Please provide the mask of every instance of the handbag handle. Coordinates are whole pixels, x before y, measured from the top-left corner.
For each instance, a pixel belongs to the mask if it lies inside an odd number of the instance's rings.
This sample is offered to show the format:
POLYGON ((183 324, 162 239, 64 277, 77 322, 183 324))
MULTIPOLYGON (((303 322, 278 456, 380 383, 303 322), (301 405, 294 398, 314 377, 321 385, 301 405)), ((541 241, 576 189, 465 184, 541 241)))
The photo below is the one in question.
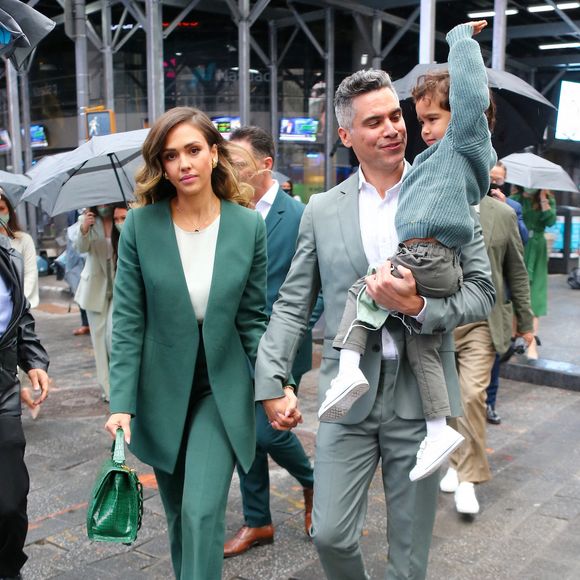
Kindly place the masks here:
POLYGON ((125 462, 124 433, 123 428, 118 428, 116 432, 116 436, 114 445, 113 450, 113 462, 120 464, 124 464, 125 462))

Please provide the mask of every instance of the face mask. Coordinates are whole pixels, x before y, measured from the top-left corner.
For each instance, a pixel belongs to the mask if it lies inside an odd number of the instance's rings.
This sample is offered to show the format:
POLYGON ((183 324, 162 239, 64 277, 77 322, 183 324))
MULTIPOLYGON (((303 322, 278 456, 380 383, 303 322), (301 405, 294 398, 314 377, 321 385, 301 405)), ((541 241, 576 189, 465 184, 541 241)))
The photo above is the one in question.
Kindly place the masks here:
POLYGON ((119 222, 121 223, 114 223, 115 227, 120 234, 122 229, 124 222, 119 222))
POLYGON ((9 212, 0 214, 0 227, 2 227, 6 226, 9 220, 10 216, 9 212))
POLYGON ((100 217, 103 218, 108 217, 112 215, 112 208, 108 207, 98 207, 97 210, 100 217))

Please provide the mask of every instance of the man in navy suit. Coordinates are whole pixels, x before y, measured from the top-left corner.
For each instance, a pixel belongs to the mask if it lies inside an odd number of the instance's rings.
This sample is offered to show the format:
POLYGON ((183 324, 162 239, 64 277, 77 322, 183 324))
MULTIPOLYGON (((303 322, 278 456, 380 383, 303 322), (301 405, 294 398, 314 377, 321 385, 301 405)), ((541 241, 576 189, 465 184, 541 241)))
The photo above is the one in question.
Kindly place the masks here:
MULTIPOLYGON (((505 184, 507 175, 507 170, 504 164, 499 160, 490 172, 490 178, 491 182, 490 195, 499 201, 505 203, 513 209, 516 214, 520 237, 524 246, 528 240, 528 231, 524 222, 521 204, 505 195, 502 189, 505 184)), ((499 375, 500 357, 496 354, 494 365, 491 372, 490 383, 487 389, 487 400, 486 419, 488 423, 496 425, 501 424, 501 418, 497 413, 495 409, 498 387, 499 389, 499 375)))
MULTIPOLYGON (((271 543, 275 537, 269 505, 269 483, 268 454, 300 482, 303 488, 305 507, 305 531, 309 535, 313 492, 313 471, 309 460, 298 438, 290 431, 280 431, 272 429, 261 404, 256 404, 257 439, 256 458, 249 472, 245 474, 239 469, 245 524, 231 540, 227 541, 224 547, 224 557, 236 556, 257 545, 271 543)), ((231 134, 230 140, 250 152, 257 164, 257 169, 248 167, 243 157, 233 157, 244 180, 249 182, 255 189, 254 201, 255 208, 265 219, 267 234, 268 271, 267 278, 267 314, 270 315, 293 258, 300 221, 304 210, 304 205, 286 194, 271 175, 275 157, 275 147, 271 135, 258 127, 250 126, 237 129, 231 134)), ((303 374, 312 368, 312 334, 308 331, 297 355, 292 371, 297 387, 303 374)), ((316 318, 320 315, 321 303, 319 299, 316 318)))

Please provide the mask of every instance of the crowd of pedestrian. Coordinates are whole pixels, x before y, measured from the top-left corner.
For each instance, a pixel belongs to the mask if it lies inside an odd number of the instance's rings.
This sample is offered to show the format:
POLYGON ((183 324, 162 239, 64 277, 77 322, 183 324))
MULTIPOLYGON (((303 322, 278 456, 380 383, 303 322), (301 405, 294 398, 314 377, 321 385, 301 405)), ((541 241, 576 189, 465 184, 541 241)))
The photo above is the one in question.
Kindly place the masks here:
MULTIPOLYGON (((493 108, 479 46, 473 37, 486 26, 485 20, 458 26, 448 34, 450 72, 423 76, 413 95, 427 150, 410 165, 405 159, 407 131, 398 99, 388 74, 373 69, 356 72, 341 82, 334 97, 341 142, 356 153, 360 166, 344 183, 311 198, 307 206, 293 197, 292 181, 280 183, 272 177, 276 154, 273 136, 257 126, 240 127, 226 141, 203 112, 186 106, 169 110, 154 123, 142 147, 144 165, 136 177, 136 202, 129 211, 125 204, 105 204, 83 209, 69 241, 85 261, 74 298, 87 316, 82 333, 90 334, 102 398, 111 404, 106 429, 114 438, 119 428, 135 456, 153 467, 167 519, 172 563, 176 579, 205 580, 221 579, 223 561, 276 538, 269 506, 269 456, 299 481, 304 496, 304 530, 316 547, 326 576, 332 580, 368 578, 360 548, 369 485, 380 463, 387 507, 388 578, 425 578, 439 490, 454 494, 457 512, 474 516, 480 509, 475 487, 491 478, 486 452, 486 422, 501 422, 495 411, 499 362, 519 336, 533 359, 537 357, 538 319, 546 314, 547 254, 544 229, 555 221, 554 197, 548 191, 524 191, 509 198, 501 188, 510 180, 492 148, 493 108), (314 467, 293 430, 302 421, 298 398, 301 376, 312 367, 312 328, 324 310, 325 326, 319 388, 320 418, 314 467), (245 525, 231 539, 224 538, 227 498, 235 468, 239 474, 245 525), (449 459, 449 466, 441 481, 438 468, 449 459)), ((22 401, 34 411, 48 395, 47 356, 36 337, 28 308, 38 304, 38 282, 33 241, 18 226, 10 200, 0 194, 0 455, 11 467, 8 488, 0 479, 0 578, 19 578, 25 556, 27 473, 24 465, 16 364, 27 373, 39 397, 22 387, 22 401)))

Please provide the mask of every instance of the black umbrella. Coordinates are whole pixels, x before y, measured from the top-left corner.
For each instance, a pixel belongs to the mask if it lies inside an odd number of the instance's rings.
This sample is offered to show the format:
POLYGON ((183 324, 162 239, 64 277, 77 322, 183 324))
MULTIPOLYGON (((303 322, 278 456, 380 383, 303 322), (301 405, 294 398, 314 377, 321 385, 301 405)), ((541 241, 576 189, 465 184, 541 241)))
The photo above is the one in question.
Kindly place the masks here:
MULTIPOLYGON (((509 155, 531 145, 536 145, 542 142, 546 127, 553 122, 557 108, 528 83, 509 72, 490 69, 486 69, 489 83, 496 105, 496 124, 492 141, 499 158, 509 155)), ((427 72, 447 70, 447 64, 417 64, 407 75, 393 83, 401 101, 408 132, 407 158, 411 160, 426 147, 420 136, 420 128, 416 118, 415 108, 411 98, 411 92, 418 79, 427 72)))
POLYGON ((0 4, 0 55, 10 59, 16 69, 20 69, 25 60, 38 44, 55 26, 54 22, 26 4, 18 0, 2 0, 0 4))

